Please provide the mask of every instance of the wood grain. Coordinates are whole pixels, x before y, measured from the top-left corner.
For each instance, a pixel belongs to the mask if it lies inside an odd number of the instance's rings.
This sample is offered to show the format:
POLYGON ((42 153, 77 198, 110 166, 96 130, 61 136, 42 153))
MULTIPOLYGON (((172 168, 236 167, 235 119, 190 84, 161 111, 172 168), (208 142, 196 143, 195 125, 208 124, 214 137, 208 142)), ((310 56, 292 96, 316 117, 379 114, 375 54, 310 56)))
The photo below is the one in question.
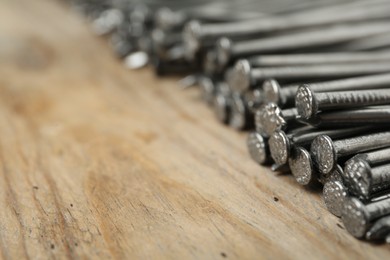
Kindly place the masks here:
POLYGON ((245 148, 245 136, 217 123, 212 112, 200 100, 198 90, 180 91, 175 79, 161 79, 154 77, 150 69, 128 72, 112 54, 104 41, 94 36, 85 22, 65 6, 53 1, 3 0, 0 4, 0 204, 0 242, 1 256, 6 259, 36 258, 165 259, 205 259, 237 258, 248 259, 270 258, 325 259, 385 259, 390 257, 389 247, 358 241, 347 234, 339 220, 327 212, 317 191, 302 189, 287 175, 277 175, 251 161, 245 148))

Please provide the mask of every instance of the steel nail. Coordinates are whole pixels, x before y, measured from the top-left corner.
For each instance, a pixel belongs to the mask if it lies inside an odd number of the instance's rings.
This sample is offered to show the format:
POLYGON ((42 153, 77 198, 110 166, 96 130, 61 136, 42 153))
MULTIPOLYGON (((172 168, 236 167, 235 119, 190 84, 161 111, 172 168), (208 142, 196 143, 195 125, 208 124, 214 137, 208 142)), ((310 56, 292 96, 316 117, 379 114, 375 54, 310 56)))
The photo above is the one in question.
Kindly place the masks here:
POLYGON ((214 99, 216 92, 216 87, 212 79, 204 76, 199 81, 199 85, 200 87, 202 100, 204 100, 208 105, 212 105, 214 101, 214 99))
POLYGON ((231 115, 232 98, 232 94, 230 90, 230 89, 225 82, 221 82, 217 83, 217 88, 216 93, 214 99, 214 110, 217 118, 220 122, 225 124, 228 123, 231 115))
POLYGON ((297 54, 261 55, 248 58, 248 61, 252 68, 264 67, 285 66, 307 65, 322 64, 330 64, 362 62, 386 61, 390 60, 390 51, 373 51, 369 52, 367 51, 365 52, 341 52, 333 53, 329 52, 321 53, 309 53, 297 54))
POLYGON ((300 118, 304 120, 310 120, 316 116, 319 111, 322 111, 338 109, 348 109, 379 105, 390 105, 390 91, 386 89, 365 90, 353 91, 328 92, 320 93, 315 93, 307 86, 300 86, 296 94, 296 106, 300 118))
MULTIPOLYGON (((364 76, 354 77, 350 78, 306 84, 312 91, 317 92, 330 92, 335 91, 358 90, 373 89, 390 88, 390 73, 385 73, 387 74, 383 74, 364 76)), ((264 81, 262 88, 263 90, 264 102, 273 102, 277 104, 282 107, 286 107, 293 106, 294 104, 296 93, 301 84, 294 84, 282 86, 274 79, 264 81)))
MULTIPOLYGON (((184 29, 184 40, 189 47, 192 56, 195 56, 200 49, 209 47, 219 38, 225 36, 235 39, 255 37, 270 32, 286 31, 311 26, 315 26, 340 23, 340 22, 361 21, 369 20, 373 18, 384 17, 389 17, 388 13, 389 5, 380 2, 363 6, 355 3, 333 4, 324 7, 300 10, 298 11, 291 7, 286 8, 292 10, 290 14, 283 13, 283 16, 277 16, 269 15, 253 19, 221 23, 202 24, 197 21, 190 22, 184 29)), ((231 17, 231 15, 226 16, 231 17)))
POLYGON ((265 80, 272 79, 281 80, 285 82, 296 82, 306 80, 315 80, 334 79, 346 77, 375 74, 390 72, 390 61, 367 62, 357 63, 348 63, 328 64, 296 66, 267 67, 261 68, 251 68, 249 62, 246 60, 239 60, 234 67, 234 75, 235 82, 230 85, 236 91, 242 92, 251 89, 261 86, 265 80))
POLYGON ((308 148, 310 144, 317 136, 322 135, 326 135, 332 138, 341 138, 351 136, 365 132, 371 128, 366 127, 354 128, 333 129, 327 130, 322 130, 314 129, 310 127, 302 127, 304 128, 299 128, 287 134, 283 131, 277 130, 270 136, 269 140, 269 144, 271 156, 277 165, 283 165, 287 163, 290 156, 291 152, 293 146, 298 146, 308 148))
POLYGON ((257 109, 255 113, 255 126, 257 131, 263 135, 268 137, 278 130, 286 130, 288 127, 293 128, 297 125, 293 123, 296 121, 296 117, 298 114, 296 109, 294 108, 282 110, 274 103, 270 103, 265 105, 264 105, 257 109))
POLYGON ((347 199, 346 198, 342 211, 342 220, 345 227, 348 232, 357 238, 361 238, 365 236, 367 231, 374 221, 389 214, 390 214, 390 198, 385 199, 380 201, 370 203, 365 205, 357 198, 352 197, 347 199))
POLYGON ((275 53, 280 53, 298 50, 308 50, 316 48, 329 46, 366 37, 373 35, 384 34, 390 32, 389 24, 386 22, 369 22, 365 23, 334 26, 330 26, 327 28, 319 28, 309 31, 305 30, 282 35, 266 37, 266 38, 248 40, 244 41, 234 41, 228 38, 224 37, 218 40, 216 44, 216 48, 219 66, 222 68, 226 67, 237 59, 249 57, 255 55, 275 53))
POLYGON ((320 135, 315 138, 312 143, 310 150, 317 168, 321 174, 327 174, 331 172, 334 168, 337 163, 338 159, 345 156, 382 148, 390 146, 390 132, 382 132, 376 133, 363 135, 355 137, 333 141, 329 136, 324 135, 320 135))
POLYGON ((247 103, 243 97, 243 96, 237 93, 233 93, 232 98, 231 116, 229 121, 229 125, 233 128, 238 130, 242 130, 247 129, 252 127, 253 123, 253 116, 249 109, 247 105, 247 103))
MULTIPOLYGON (((334 215, 338 217, 341 217, 343 205, 346 198, 350 196, 350 191, 345 184, 344 179, 340 176, 344 173, 339 165, 338 168, 338 177, 329 181, 325 182, 323 189, 323 199, 326 206, 329 211, 334 215)), ((384 199, 390 198, 390 193, 386 192, 382 192, 384 193, 379 193, 371 196, 364 199, 360 198, 358 199, 362 199, 365 203, 369 202, 373 202, 380 201, 384 199)))
POLYGON ((372 166, 366 161, 358 157, 355 157, 351 160, 349 160, 345 167, 345 173, 348 177, 348 187, 352 194, 361 198, 367 199, 374 194, 387 189, 390 188, 390 164, 386 164, 378 166, 372 166))
POLYGON ((252 159, 258 163, 262 165, 266 164, 269 160, 269 155, 268 140, 260 134, 254 131, 250 132, 247 138, 247 145, 249 153, 252 159))
POLYGON ((318 127, 326 127, 343 126, 362 125, 373 124, 377 126, 385 126, 390 125, 390 106, 384 106, 382 107, 369 107, 365 108, 342 111, 343 110, 338 111, 326 112, 317 114, 315 117, 309 120, 302 120, 302 122, 318 127))
POLYGON ((347 189, 341 181, 335 180, 334 181, 330 181, 325 183, 323 189, 323 200, 328 210, 334 215, 338 217, 341 217, 342 213, 342 209, 344 204, 345 199, 347 198, 349 194, 347 189))

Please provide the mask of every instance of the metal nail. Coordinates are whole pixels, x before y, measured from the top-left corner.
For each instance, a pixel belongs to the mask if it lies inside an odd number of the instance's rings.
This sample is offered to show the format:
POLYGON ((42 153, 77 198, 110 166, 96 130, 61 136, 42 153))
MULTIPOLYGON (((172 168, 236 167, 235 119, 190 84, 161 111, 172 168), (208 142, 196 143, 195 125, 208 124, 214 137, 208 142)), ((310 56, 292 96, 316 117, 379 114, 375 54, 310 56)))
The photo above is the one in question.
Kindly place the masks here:
POLYGON ((225 36, 230 37, 235 39, 255 37, 259 35, 263 35, 270 32, 285 31, 310 26, 314 26, 339 23, 349 21, 363 21, 369 19, 389 16, 388 12, 389 6, 380 2, 375 4, 367 5, 363 8, 355 3, 333 4, 319 8, 305 9, 301 11, 294 10, 294 7, 286 7, 293 11, 289 14, 284 13, 284 16, 273 16, 268 15, 264 17, 236 22, 207 24, 202 24, 198 22, 192 22, 184 29, 184 40, 189 47, 189 51, 191 52, 191 56, 195 56, 200 49, 209 47, 219 38, 225 36))
POLYGON ((278 130, 286 130, 287 126, 291 128, 295 127, 294 121, 296 121, 296 117, 298 114, 296 109, 294 108, 282 110, 274 103, 269 103, 262 106, 256 110, 255 115, 255 126, 257 131, 263 135, 268 137, 278 130))
POLYGON ((169 60, 169 57, 167 57, 168 51, 171 48, 177 45, 181 42, 181 35, 178 33, 167 32, 160 29, 153 29, 150 35, 152 48, 152 54, 164 59, 164 58, 168 58, 169 60))
POLYGON ((203 100, 209 105, 213 105, 215 95, 216 91, 216 87, 212 79, 204 76, 199 81, 199 85, 200 87, 202 100, 203 100))
POLYGON ((360 23, 346 25, 330 26, 327 28, 319 28, 309 31, 302 31, 281 35, 258 39, 254 39, 245 41, 233 41, 225 37, 218 40, 216 47, 219 67, 223 68, 238 59, 248 57, 255 55, 274 53, 281 53, 289 51, 302 50, 306 49, 330 46, 335 44, 375 35, 388 33, 390 29, 387 22, 368 22, 366 23, 360 23))
POLYGON ((344 109, 380 105, 386 105, 390 104, 390 91, 386 89, 367 90, 334 92, 316 93, 312 91, 309 87, 302 85, 298 90, 296 96, 296 108, 301 119, 309 120, 315 117, 319 111, 338 109, 344 109))
MULTIPOLYGON (((312 91, 317 92, 330 92, 334 91, 357 90, 373 89, 388 88, 390 87, 390 73, 385 74, 380 74, 376 75, 362 76, 350 78, 306 84, 312 91)), ((266 80, 262 86, 264 98, 264 102, 273 102, 277 104, 282 107, 286 107, 293 106, 294 104, 296 93, 301 84, 295 84, 283 86, 281 87, 279 83, 274 79, 270 80, 266 80)))
POLYGON ((236 91, 242 92, 251 89, 261 86, 265 80, 271 79, 282 80, 285 82, 294 82, 306 80, 314 80, 335 79, 339 78, 382 73, 390 71, 390 61, 386 61, 354 63, 324 64, 316 65, 290 66, 255 68, 251 68, 249 62, 246 60, 239 60, 234 67, 234 75, 235 82, 231 83, 231 87, 236 91))
POLYGON ((376 126, 386 126, 390 125, 390 106, 384 106, 382 107, 369 107, 365 108, 342 111, 326 112, 317 114, 315 117, 309 120, 304 120, 304 122, 317 127, 328 127, 343 126, 362 125, 373 124, 376 126))
POLYGON ((252 68, 261 67, 288 66, 303 65, 326 64, 351 63, 357 62, 358 63, 362 62, 385 61, 389 61, 390 57, 390 51, 373 51, 371 52, 346 52, 328 53, 330 52, 322 53, 315 53, 293 54, 265 55, 261 55, 248 58, 248 61, 252 68))
POLYGON ((230 89, 225 82, 218 82, 217 84, 217 88, 216 93, 214 99, 214 110, 217 118, 220 122, 225 124, 228 123, 231 115, 232 98, 232 94, 230 90, 230 89))
POLYGON ((202 77, 201 75, 197 74, 191 74, 193 75, 189 75, 179 80, 179 82, 178 82, 181 89, 186 89, 191 87, 198 86, 199 85, 199 81, 202 77))
POLYGON ((164 31, 172 31, 179 30, 183 27, 185 22, 189 19, 187 15, 183 12, 179 11, 174 11, 171 9, 167 7, 162 7, 155 12, 154 18, 156 27, 164 31))
POLYGON ((366 127, 354 128, 337 129, 325 130, 320 130, 314 129, 310 127, 304 127, 296 130, 287 134, 283 131, 279 130, 275 131, 270 137, 269 144, 271 156, 277 165, 283 165, 287 163, 290 156, 292 147, 295 146, 300 146, 305 148, 309 147, 311 142, 319 135, 326 135, 332 138, 341 138, 351 136, 365 132, 370 129, 366 127))
POLYGON ((138 69, 145 67, 148 63, 149 61, 149 57, 147 53, 140 51, 136 51, 138 52, 134 52, 128 55, 124 58, 123 63, 125 66, 125 67, 133 70, 138 69))
POLYGON ((210 76, 214 76, 218 73, 217 60, 216 54, 215 51, 212 50, 207 52, 203 60, 203 71, 206 75, 210 76))
POLYGON ((266 164, 269 160, 269 155, 268 140, 260 134, 254 131, 250 132, 247 138, 247 145, 249 153, 252 159, 258 163, 262 165, 266 164))
MULTIPOLYGON (((334 215, 338 217, 341 217, 343 205, 346 198, 350 196, 350 191, 344 183, 341 177, 343 171, 339 165, 338 167, 339 177, 335 179, 325 182, 323 189, 323 199, 326 206, 329 211, 334 215)), ((361 200, 365 202, 365 203, 372 202, 380 201, 384 199, 390 198, 390 193, 386 192, 382 192, 384 193, 379 193, 366 198, 361 200)))
POLYGON ((338 217, 341 217, 342 213, 342 209, 344 204, 345 199, 347 198, 349 194, 347 189, 341 181, 340 181, 334 180, 336 181, 330 181, 325 183, 323 189, 323 200, 328 210, 334 215, 338 217))
POLYGON ((361 238, 365 236, 369 228, 372 224, 372 222, 386 215, 390 214, 390 198, 379 201, 370 203, 365 205, 357 198, 351 197, 346 200, 343 207, 342 214, 342 220, 345 227, 348 232, 357 238, 361 238))
POLYGON ((377 133, 364 135, 350 138, 333 141, 329 136, 324 135, 320 135, 313 140, 310 151, 313 156, 314 161, 317 168, 321 174, 327 174, 331 172, 334 168, 339 158, 354 154, 377 149, 390 146, 390 132, 383 132, 377 133))
MULTIPOLYGON (((336 47, 335 50, 342 49, 344 49, 350 51, 360 51, 385 50, 389 50, 390 44, 390 35, 387 33, 383 34, 373 35, 372 36, 363 38, 345 43, 342 44, 336 47)), ((330 48, 329 51, 333 51, 330 48)))
POLYGON ((99 17, 94 20, 92 24, 94 32, 98 35, 102 36, 111 33, 122 23, 123 23, 125 18, 123 12, 120 10, 115 8, 111 8, 102 12, 99 16, 99 17))
POLYGON ((348 161, 346 165, 345 173, 348 177, 348 187, 354 195, 365 199, 370 197, 371 195, 390 188, 390 164, 388 164, 377 166, 372 166, 366 161, 357 157, 353 159, 348 161))
POLYGON ((243 97, 244 96, 247 103, 247 105, 251 113, 255 114, 258 108, 259 109, 261 105, 263 105, 262 99, 262 95, 259 89, 253 89, 255 90, 248 91, 243 93, 243 97))
POLYGON ((371 165, 373 166, 383 164, 389 162, 390 162, 390 148, 385 148, 377 150, 363 153, 360 153, 354 156, 351 160, 356 159, 364 160, 365 161, 371 165))
POLYGON ((298 183, 305 186, 314 183, 318 175, 315 170, 310 153, 302 147, 297 146, 292 149, 290 158, 289 159, 289 167, 293 175, 298 183))
POLYGON ((362 153, 360 153, 352 157, 352 158, 345 162, 343 174, 343 179, 346 185, 348 186, 351 181, 350 179, 355 168, 355 161, 358 160, 362 160, 366 162, 368 164, 372 166, 376 166, 382 164, 386 164, 384 163, 390 162, 390 148, 383 148, 385 149, 381 149, 373 151, 362 153))

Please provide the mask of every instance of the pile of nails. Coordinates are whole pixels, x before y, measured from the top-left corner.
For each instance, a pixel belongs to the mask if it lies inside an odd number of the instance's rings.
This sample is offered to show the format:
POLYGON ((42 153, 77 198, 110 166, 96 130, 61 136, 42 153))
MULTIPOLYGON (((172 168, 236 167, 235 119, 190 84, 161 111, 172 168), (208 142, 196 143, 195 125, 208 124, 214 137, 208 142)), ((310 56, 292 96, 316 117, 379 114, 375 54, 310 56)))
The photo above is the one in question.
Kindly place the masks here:
POLYGON ((247 141, 250 156, 259 164, 272 166, 273 171, 291 173, 299 185, 313 187, 323 186, 323 199, 330 212, 341 218, 347 231, 357 238, 390 242, 390 0, 290 0, 287 5, 284 1, 266 0, 262 1, 250 0, 165 0, 131 1, 75 0, 71 3, 91 20, 95 32, 109 39, 115 51, 127 67, 135 69, 149 64, 153 66, 158 75, 177 73, 185 74, 180 83, 183 87, 198 86, 205 102, 215 110, 218 120, 236 129, 250 131, 247 141))

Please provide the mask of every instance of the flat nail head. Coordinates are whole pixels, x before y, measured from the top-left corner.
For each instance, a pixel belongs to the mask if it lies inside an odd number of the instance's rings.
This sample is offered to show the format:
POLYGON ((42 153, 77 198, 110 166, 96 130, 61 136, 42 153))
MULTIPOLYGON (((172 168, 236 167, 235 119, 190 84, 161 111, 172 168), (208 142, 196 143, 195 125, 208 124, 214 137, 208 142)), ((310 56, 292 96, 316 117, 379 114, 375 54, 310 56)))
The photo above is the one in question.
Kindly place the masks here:
POLYGON ((216 54, 214 51, 210 51, 208 52, 207 52, 204 58, 203 64, 203 68, 204 72, 208 75, 212 75, 216 73, 217 69, 216 64, 216 54))
POLYGON ((271 156, 274 161, 277 165, 283 165, 287 163, 289 157, 291 145, 289 140, 285 133, 282 131, 275 131, 271 136, 269 140, 269 144, 271 156))
POLYGON ((320 173, 324 174, 328 174, 335 168, 337 155, 332 141, 330 137, 325 135, 318 135, 313 141, 311 145, 311 152, 313 156, 314 160, 315 163, 320 173))
POLYGON ((262 165, 266 163, 268 158, 267 147, 267 143, 263 136, 260 134, 256 132, 250 132, 247 139, 247 144, 250 155, 253 160, 262 165))
POLYGON ((225 67, 228 64, 230 60, 232 44, 231 40, 225 37, 223 37, 217 41, 216 47, 217 53, 217 59, 218 63, 221 67, 225 67))
POLYGON ((289 166, 291 171, 297 182, 301 185, 308 185, 312 182, 313 178, 314 169, 311 157, 309 152, 305 149, 301 147, 296 147, 291 154, 291 156, 289 159, 289 166))
POLYGON ((343 209, 344 202, 347 196, 347 191, 344 185, 339 181, 330 181, 326 183, 325 184, 323 188, 323 199, 325 204, 327 208, 332 214, 336 216, 341 217, 342 213, 342 207, 343 209))
POLYGON ((175 17, 175 13, 169 8, 165 7, 158 9, 155 15, 155 19, 156 23, 160 26, 160 28, 166 29, 164 28, 168 29, 174 24, 176 20, 175 17))
POLYGON ((370 189, 371 185, 372 175, 371 168, 366 161, 357 158, 353 158, 355 159, 348 160, 345 166, 345 173, 348 177, 349 183, 349 187, 352 193, 358 196, 367 197, 369 196, 370 189))
POLYGON ((199 84, 201 92, 202 99, 208 104, 212 104, 214 100, 214 96, 215 88, 214 84, 211 79, 204 77, 200 79, 199 84))
POLYGON ((318 107, 315 99, 313 91, 307 86, 305 85, 301 85, 298 89, 295 100, 297 110, 300 117, 307 120, 311 118, 317 114, 318 107))
POLYGON ((245 128, 246 122, 246 117, 247 113, 243 99, 239 96, 237 95, 233 95, 232 101, 231 114, 229 125, 235 129, 239 130, 243 130, 245 128))
POLYGON ((269 103, 269 104, 263 106, 255 112, 255 120, 256 130, 266 136, 268 136, 272 135, 275 131, 280 130, 281 130, 285 127, 287 123, 283 117, 282 112, 282 111, 277 105, 273 103, 269 103))
POLYGON ((218 120, 223 123, 227 123, 229 118, 229 106, 228 102, 227 97, 221 94, 217 94, 214 100, 214 110, 218 120))
POLYGON ((186 50, 187 58, 192 59, 193 59, 195 55, 200 48, 199 36, 200 34, 201 29, 201 25, 199 21, 193 20, 195 21, 190 21, 185 27, 183 31, 183 41, 185 45, 186 50))
POLYGON ((324 184, 331 181, 338 181, 344 184, 344 180, 343 178, 344 172, 342 167, 338 164, 337 164, 334 170, 330 173, 326 175, 321 175, 317 177, 319 177, 318 180, 321 184, 324 184))
POLYGON ((250 63, 246 60, 240 60, 236 62, 234 69, 235 77, 235 81, 233 86, 232 87, 237 91, 241 93, 246 91, 250 89, 251 82, 250 75, 251 68, 250 63))
POLYGON ((262 88, 263 90, 264 100, 266 100, 268 102, 272 102, 276 104, 280 104, 281 98, 280 90, 280 86, 278 82, 276 80, 272 79, 270 80, 268 80, 264 81, 262 88))
POLYGON ((342 211, 342 220, 347 231, 352 235, 358 238, 364 237, 368 228, 369 221, 368 218, 368 213, 366 212, 364 204, 356 198, 350 198, 345 201, 342 211))

